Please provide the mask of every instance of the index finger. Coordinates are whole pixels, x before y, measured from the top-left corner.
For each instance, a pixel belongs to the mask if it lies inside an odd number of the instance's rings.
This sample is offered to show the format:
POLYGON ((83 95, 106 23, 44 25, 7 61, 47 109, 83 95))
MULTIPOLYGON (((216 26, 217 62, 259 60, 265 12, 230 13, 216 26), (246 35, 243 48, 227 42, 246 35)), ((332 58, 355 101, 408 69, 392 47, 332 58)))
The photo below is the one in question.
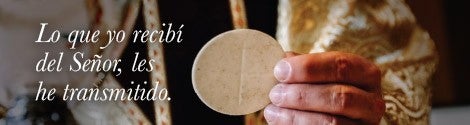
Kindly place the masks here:
POLYGON ((363 89, 374 90, 380 88, 381 74, 379 68, 371 62, 364 58, 360 56, 352 54, 339 52, 326 52, 322 53, 307 54, 290 57, 285 58, 278 62, 274 70, 274 74, 277 79, 281 82, 286 83, 328 83, 332 82, 339 83, 348 83, 363 89))

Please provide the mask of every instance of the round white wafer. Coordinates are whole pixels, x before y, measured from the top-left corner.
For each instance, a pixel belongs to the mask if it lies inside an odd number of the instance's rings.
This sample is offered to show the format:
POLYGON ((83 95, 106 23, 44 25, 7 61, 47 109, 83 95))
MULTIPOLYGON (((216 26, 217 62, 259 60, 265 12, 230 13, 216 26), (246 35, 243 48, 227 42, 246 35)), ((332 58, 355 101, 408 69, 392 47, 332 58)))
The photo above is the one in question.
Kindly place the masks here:
POLYGON ((284 57, 284 53, 281 47, 277 41, 268 35, 259 31, 246 29, 239 29, 225 32, 211 39, 201 50, 198 54, 194 62, 192 70, 192 80, 194 89, 198 96, 207 106, 216 111, 224 114, 233 115, 242 115, 252 113, 262 109, 270 103, 268 95, 272 88, 277 82, 273 74, 273 70, 276 63, 284 57))

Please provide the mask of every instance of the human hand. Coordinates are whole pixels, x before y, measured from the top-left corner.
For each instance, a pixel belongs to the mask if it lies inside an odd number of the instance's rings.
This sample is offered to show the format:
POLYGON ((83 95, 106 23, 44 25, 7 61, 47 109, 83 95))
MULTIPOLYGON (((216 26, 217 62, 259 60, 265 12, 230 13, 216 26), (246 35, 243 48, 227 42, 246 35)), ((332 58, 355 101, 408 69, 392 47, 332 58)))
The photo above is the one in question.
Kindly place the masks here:
POLYGON ((281 82, 270 91, 269 97, 272 103, 265 108, 264 112, 264 116, 269 124, 278 125, 287 125, 340 124, 364 124, 373 125, 379 123, 385 109, 385 105, 382 98, 381 87, 381 73, 378 67, 366 59, 357 55, 339 52, 326 52, 322 53, 309 54, 287 57, 278 62, 274 70, 275 77, 281 82))

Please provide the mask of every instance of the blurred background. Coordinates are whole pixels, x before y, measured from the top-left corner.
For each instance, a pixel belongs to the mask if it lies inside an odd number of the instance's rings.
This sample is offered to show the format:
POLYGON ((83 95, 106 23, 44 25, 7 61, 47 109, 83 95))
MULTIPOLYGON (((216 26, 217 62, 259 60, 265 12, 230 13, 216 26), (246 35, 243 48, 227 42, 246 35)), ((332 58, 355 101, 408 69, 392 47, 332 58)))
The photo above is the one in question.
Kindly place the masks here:
MULTIPOLYGON (((199 99, 193 90, 191 82, 191 72, 192 64, 197 53, 208 40, 220 33, 233 29, 228 0, 158 0, 161 20, 162 23, 172 23, 176 25, 184 24, 184 42, 164 44, 165 48, 165 59, 170 95, 172 99, 171 104, 172 116, 174 124, 183 124, 189 121, 196 123, 217 124, 243 124, 243 117, 229 116, 218 113, 206 107, 199 99), (201 114, 205 117, 196 117, 201 114)), ((417 21, 423 28, 429 32, 437 47, 439 54, 439 65, 432 81, 433 90, 432 95, 433 107, 431 120, 433 124, 441 124, 456 123, 455 120, 470 120, 464 117, 470 116, 470 80, 466 79, 470 74, 470 60, 467 58, 470 50, 467 46, 470 42, 466 36, 470 36, 468 31, 470 28, 470 8, 468 2, 464 0, 406 0, 411 9, 416 17, 417 21)), ((245 0, 245 4, 249 28, 259 30, 269 34, 274 37, 277 24, 277 0, 245 0)), ((129 81, 149 81, 149 73, 138 73, 124 72, 117 79, 122 83, 129 83, 129 81)), ((122 58, 133 58, 134 52, 147 53, 146 45, 141 43, 128 45, 122 58)), ((154 121, 154 114, 153 103, 148 101, 137 101, 138 105, 148 117, 150 121, 154 121)), ((137 18, 134 30, 145 30, 142 12, 137 18)), ((132 65, 132 60, 127 59, 121 67, 131 68, 127 65, 132 65)), ((136 86, 127 84, 122 84, 126 88, 132 88, 136 86)), ((37 15, 40 18, 45 18, 37 15)), ((0 8, 1 15, 2 8, 0 8)), ((130 71, 126 69, 123 71, 130 71)))
POLYGON ((470 88, 470 80, 467 79, 470 73, 470 60, 467 59, 469 51, 467 47, 469 40, 468 35, 470 27, 470 14, 470 10, 466 1, 448 0, 447 1, 441 0, 408 0, 407 2, 414 13, 421 26, 428 31, 435 42, 439 53, 440 58, 438 70, 436 71, 433 83, 433 107, 437 108, 441 107, 466 105, 470 104, 470 94, 468 88, 470 88))

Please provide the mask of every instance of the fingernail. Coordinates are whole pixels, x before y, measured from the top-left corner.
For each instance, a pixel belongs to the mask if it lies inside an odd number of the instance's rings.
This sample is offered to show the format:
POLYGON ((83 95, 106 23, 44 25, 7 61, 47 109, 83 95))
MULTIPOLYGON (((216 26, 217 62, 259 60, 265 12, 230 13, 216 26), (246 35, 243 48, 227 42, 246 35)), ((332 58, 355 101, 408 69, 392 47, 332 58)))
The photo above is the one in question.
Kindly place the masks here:
POLYGON ((268 123, 272 123, 277 119, 278 115, 277 113, 278 113, 277 109, 273 106, 272 105, 268 105, 265 109, 264 112, 264 116, 266 120, 268 123))
POLYGON ((282 60, 280 61, 276 64, 276 65, 274 69, 274 75, 278 81, 282 82, 286 80, 288 78, 291 71, 291 67, 289 63, 283 60, 282 60))
POLYGON ((281 103, 282 99, 284 95, 284 90, 283 90, 284 88, 282 84, 277 84, 279 85, 274 86, 269 95, 271 102, 276 105, 280 103, 281 103))

